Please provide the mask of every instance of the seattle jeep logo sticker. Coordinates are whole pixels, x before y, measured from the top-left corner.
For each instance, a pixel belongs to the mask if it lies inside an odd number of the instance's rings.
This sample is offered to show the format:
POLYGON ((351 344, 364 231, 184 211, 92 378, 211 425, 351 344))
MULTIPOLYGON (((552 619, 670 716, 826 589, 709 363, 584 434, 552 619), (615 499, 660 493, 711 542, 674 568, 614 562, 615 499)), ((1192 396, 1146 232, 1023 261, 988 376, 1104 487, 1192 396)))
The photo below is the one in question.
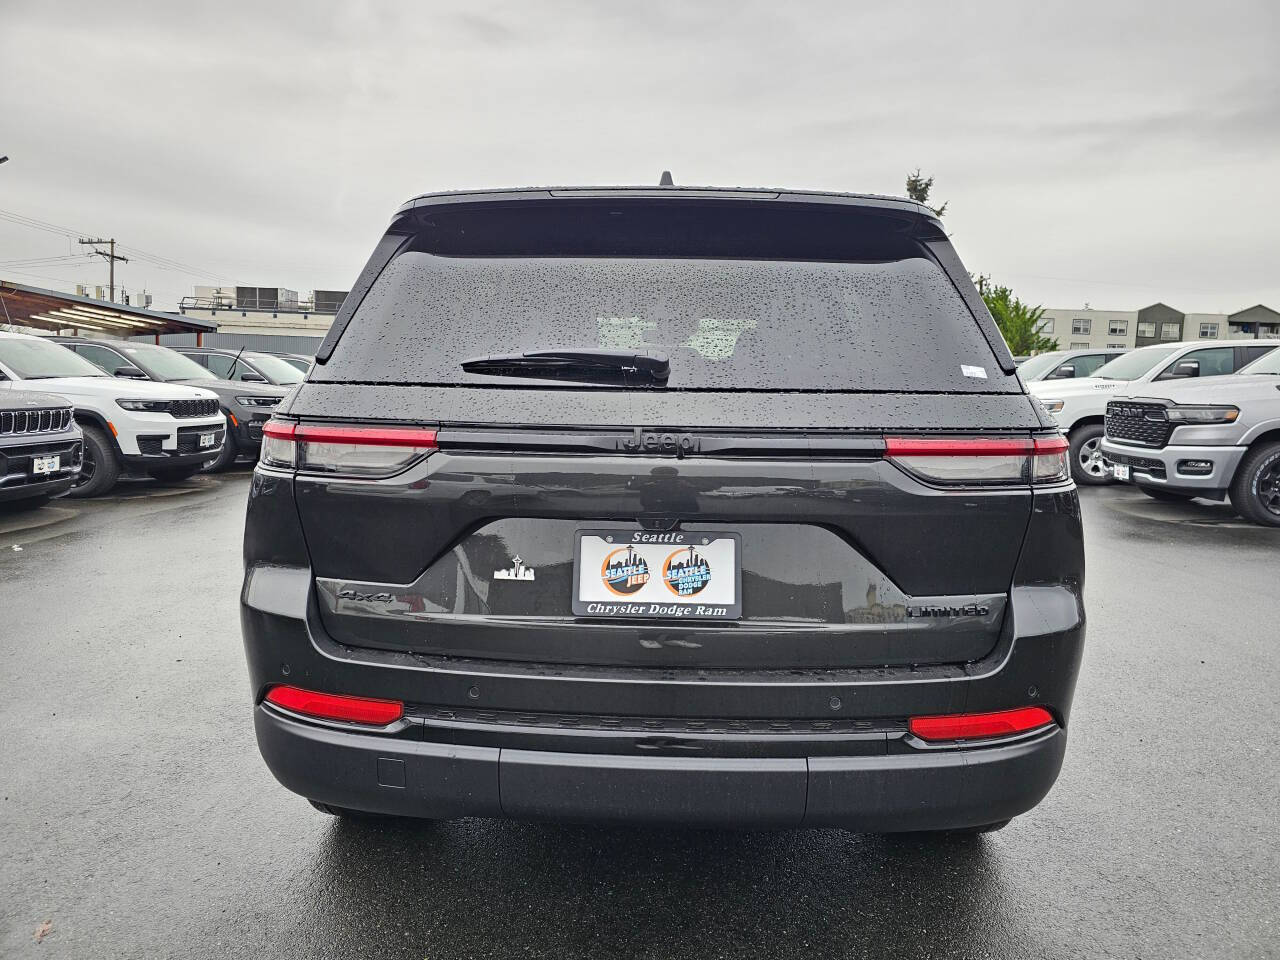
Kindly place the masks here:
POLYGON ((644 557, 636 553, 632 545, 610 552, 604 559, 601 568, 601 577, 604 584, 609 590, 620 596, 626 596, 634 594, 647 584, 650 578, 650 572, 648 564, 644 557))
POLYGON ((693 596, 703 590, 711 580, 711 568, 706 559, 691 545, 687 550, 683 549, 670 554, 666 559, 663 566, 663 578, 666 585, 672 592, 681 597, 693 596))

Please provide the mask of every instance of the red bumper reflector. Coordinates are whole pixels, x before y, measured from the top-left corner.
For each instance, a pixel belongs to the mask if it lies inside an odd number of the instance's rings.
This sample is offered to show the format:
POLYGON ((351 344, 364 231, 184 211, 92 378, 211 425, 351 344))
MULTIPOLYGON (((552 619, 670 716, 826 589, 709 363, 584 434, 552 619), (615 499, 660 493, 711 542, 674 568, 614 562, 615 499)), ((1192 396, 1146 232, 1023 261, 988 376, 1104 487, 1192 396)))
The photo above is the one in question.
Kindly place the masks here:
POLYGON ((397 701, 358 697, 309 691, 296 687, 281 685, 270 688, 266 696, 267 702, 293 712, 322 719, 350 722, 383 727, 403 716, 403 702, 397 701))
POLYGON ((925 741, 945 741, 1004 737, 1027 732, 1055 723, 1052 716, 1044 707, 1033 706, 997 712, 914 717, 908 720, 908 730, 925 741))

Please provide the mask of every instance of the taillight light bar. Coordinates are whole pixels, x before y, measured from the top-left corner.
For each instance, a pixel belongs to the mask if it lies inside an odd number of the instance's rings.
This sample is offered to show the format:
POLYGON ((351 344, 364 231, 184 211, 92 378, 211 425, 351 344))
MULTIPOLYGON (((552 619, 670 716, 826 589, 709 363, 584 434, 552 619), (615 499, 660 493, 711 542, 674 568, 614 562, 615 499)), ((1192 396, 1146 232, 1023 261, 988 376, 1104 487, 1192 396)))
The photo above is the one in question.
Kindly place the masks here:
POLYGON ((922 740, 931 742, 1002 738, 1029 733, 1056 723, 1048 709, 1038 706, 1031 706, 996 712, 942 715, 913 717, 908 720, 908 731, 922 740))
POLYGON ((301 715, 320 719, 383 727, 403 717, 403 703, 399 701, 360 697, 319 692, 286 685, 273 686, 267 693, 264 700, 278 707, 301 715))
POLYGON ((437 431, 430 428, 364 425, 300 424, 272 419, 264 425, 260 462, 267 466, 321 474, 371 478, 392 476, 437 449, 437 431))
POLYGON ((922 480, 941 485, 1008 485, 1060 483, 1069 479, 1069 444, 1064 436, 1024 438, 924 436, 886 438, 886 458, 922 480))

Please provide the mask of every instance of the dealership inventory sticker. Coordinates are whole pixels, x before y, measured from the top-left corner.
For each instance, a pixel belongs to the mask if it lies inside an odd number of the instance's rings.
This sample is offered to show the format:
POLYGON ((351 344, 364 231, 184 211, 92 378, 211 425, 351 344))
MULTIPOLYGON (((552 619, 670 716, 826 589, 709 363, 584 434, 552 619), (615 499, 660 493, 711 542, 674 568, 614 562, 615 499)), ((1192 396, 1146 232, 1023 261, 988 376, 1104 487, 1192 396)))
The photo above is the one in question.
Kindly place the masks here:
POLYGON ((573 612, 579 616, 647 618, 733 619, 741 615, 740 536, 732 532, 650 531, 622 528, 579 530, 576 538, 573 612))

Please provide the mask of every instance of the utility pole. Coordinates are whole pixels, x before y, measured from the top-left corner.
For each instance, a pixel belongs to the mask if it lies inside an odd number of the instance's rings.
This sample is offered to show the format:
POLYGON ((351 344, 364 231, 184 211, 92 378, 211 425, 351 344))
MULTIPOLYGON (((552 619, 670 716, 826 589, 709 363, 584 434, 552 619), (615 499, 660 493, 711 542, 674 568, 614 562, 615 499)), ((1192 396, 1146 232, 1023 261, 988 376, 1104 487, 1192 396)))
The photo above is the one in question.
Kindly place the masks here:
POLYGON ((79 238, 78 244, 94 246, 93 253, 103 257, 109 262, 109 275, 110 301, 115 303, 114 265, 116 261, 129 262, 127 257, 114 254, 115 238, 105 239, 99 238, 95 239, 79 238), (109 244, 109 252, 97 249, 98 244, 109 244))

